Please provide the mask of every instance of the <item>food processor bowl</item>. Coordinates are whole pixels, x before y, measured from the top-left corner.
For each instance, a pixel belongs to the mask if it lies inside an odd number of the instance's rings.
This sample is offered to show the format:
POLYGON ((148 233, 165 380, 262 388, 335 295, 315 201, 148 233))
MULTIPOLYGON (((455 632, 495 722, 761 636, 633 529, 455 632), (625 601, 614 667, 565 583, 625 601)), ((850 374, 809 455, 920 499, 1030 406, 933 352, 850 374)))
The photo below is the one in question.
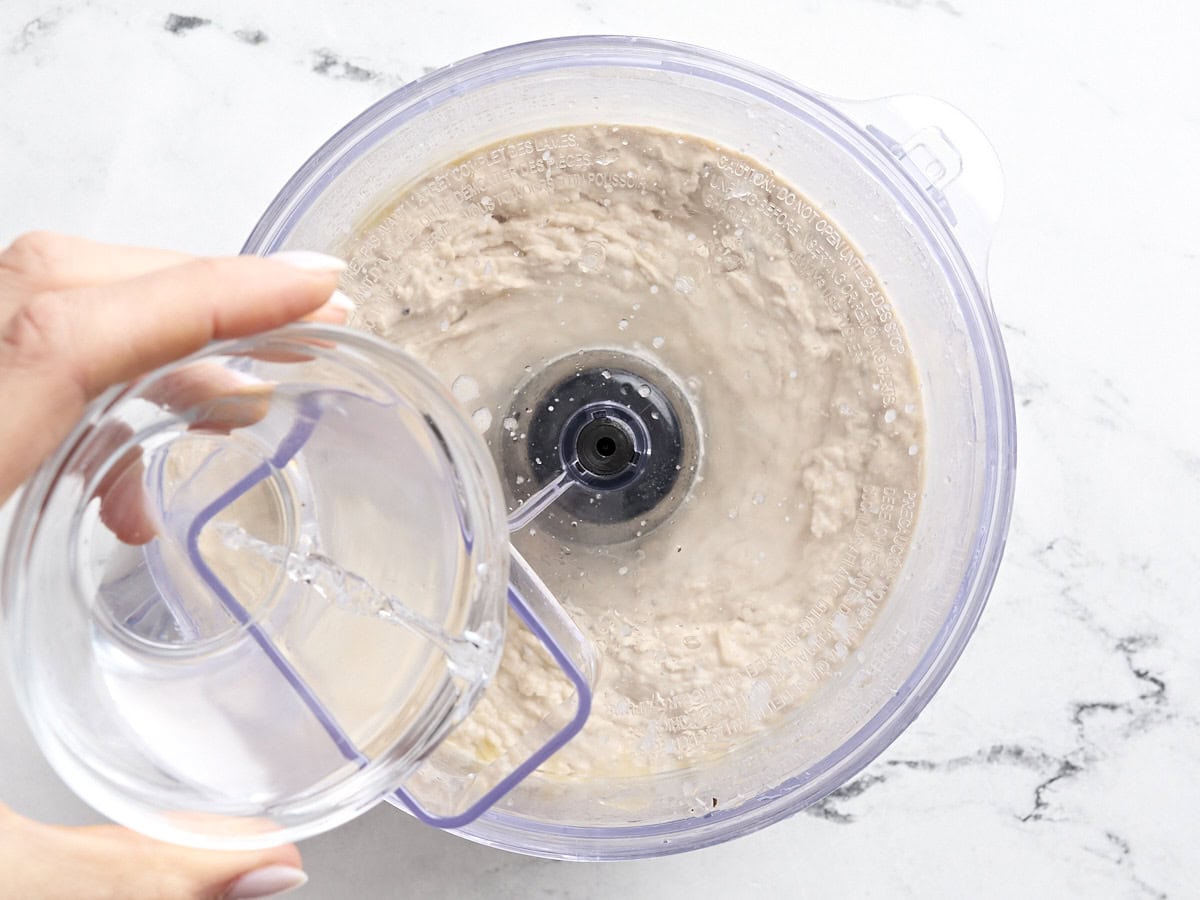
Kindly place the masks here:
MULTIPOLYGON (((900 510, 907 546, 889 595, 860 643, 796 709, 728 741, 692 765, 591 778, 536 773, 459 834, 491 846, 551 858, 610 859, 664 855, 726 841, 792 815, 849 781, 916 718, 949 673, 977 623, 996 574, 1010 518, 1015 460, 1015 427, 1009 370, 985 283, 988 245, 1001 200, 1000 170, 993 151, 974 124, 947 104, 917 96, 854 103, 819 95, 753 65, 710 51, 663 41, 626 37, 574 37, 498 49, 434 72, 381 100, 332 137, 288 182, 250 235, 244 251, 258 254, 297 247, 349 256, 363 327, 398 318, 363 251, 373 230, 414 184, 431 194, 468 185, 473 167, 516 158, 523 150, 522 136, 563 134, 545 145, 544 159, 569 151, 579 129, 637 127, 694 136, 722 149, 754 219, 813 242, 813 252, 847 262, 888 295, 911 351, 924 414, 922 490, 900 510)), ((736 471, 714 471, 702 448, 716 440, 695 389, 654 364, 654 353, 619 334, 592 338, 584 324, 562 322, 573 337, 555 359, 544 353, 509 389, 514 411, 532 415, 520 453, 506 448, 502 410, 482 416, 511 511, 527 498, 518 488, 551 484, 557 459, 597 491, 591 506, 575 488, 539 520, 543 540, 568 549, 612 547, 631 554, 644 528, 667 534, 701 478, 736 479, 736 471), (649 445, 674 462, 628 492, 649 445), (611 406, 606 384, 624 384, 645 402, 611 406), (570 408, 554 410, 558 394, 569 394, 570 408)), ((700 691, 648 699, 647 727, 665 728, 675 712, 702 710, 711 700, 700 691)), ((742 668, 765 679, 786 665, 800 637, 781 633, 773 648, 742 668)), ((500 319, 487 346, 498 359, 530 337, 531 325, 507 328, 500 319)), ((583 178, 601 179, 597 160, 579 161, 583 178)), ((634 599, 617 591, 609 598, 615 612, 634 599)), ((717 734, 723 714, 709 712, 708 734, 717 734)), ((484 195, 478 215, 496 211, 484 195)), ((602 263, 580 256, 583 272, 602 263)), ((444 327, 435 319, 409 332, 444 327)))

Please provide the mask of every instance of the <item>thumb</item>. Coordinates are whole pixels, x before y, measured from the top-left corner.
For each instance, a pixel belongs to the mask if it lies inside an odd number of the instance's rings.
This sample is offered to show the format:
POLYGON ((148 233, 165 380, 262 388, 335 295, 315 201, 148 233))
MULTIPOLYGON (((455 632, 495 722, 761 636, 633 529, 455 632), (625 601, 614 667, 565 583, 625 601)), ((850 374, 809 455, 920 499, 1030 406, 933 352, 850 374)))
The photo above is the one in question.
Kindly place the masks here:
POLYGON ((51 900, 88 900, 117 897, 129 900, 244 900, 277 896, 307 883, 298 848, 292 845, 258 851, 233 852, 196 850, 163 843, 116 826, 73 828, 45 825, 18 816, 0 807, 0 900, 35 897, 51 900))

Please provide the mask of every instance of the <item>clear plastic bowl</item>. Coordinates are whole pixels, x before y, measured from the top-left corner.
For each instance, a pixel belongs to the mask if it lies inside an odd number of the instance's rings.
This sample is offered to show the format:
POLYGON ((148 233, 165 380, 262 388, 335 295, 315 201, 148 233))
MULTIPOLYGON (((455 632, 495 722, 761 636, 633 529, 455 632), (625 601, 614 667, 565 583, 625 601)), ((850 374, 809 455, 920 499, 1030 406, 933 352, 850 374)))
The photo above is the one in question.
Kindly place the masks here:
POLYGON ((405 780, 472 705, 498 663, 504 628, 508 543, 499 483, 484 447, 444 387, 395 348, 348 328, 296 327, 215 345, 100 397, 52 459, 28 482, 5 555, 1 636, 23 710, 45 755, 76 793, 112 819, 160 839, 220 850, 272 846, 330 829, 373 806, 405 780), (128 513, 145 508, 147 528, 128 513))
POLYGON ((965 116, 942 102, 916 96, 855 103, 817 95, 752 65, 696 47, 629 37, 561 38, 497 50, 442 69, 384 98, 337 133, 289 181, 255 228, 244 249, 255 254, 293 247, 336 252, 408 184, 486 144, 546 128, 605 123, 640 125, 698 135, 761 162, 831 215, 858 247, 898 309, 917 363, 926 417, 924 490, 905 565, 883 612, 846 670, 785 727, 770 730, 702 772, 636 777, 625 782, 548 787, 531 778, 498 806, 459 832, 470 839, 513 851, 554 858, 613 859, 663 855, 715 844, 766 826, 812 804, 852 778, 913 721, 949 673, 977 623, 997 571, 1010 518, 1015 462, 1015 427, 1009 370, 985 283, 987 248, 1001 198, 1000 168, 986 139, 965 116), (719 788, 720 809, 696 801, 719 788))

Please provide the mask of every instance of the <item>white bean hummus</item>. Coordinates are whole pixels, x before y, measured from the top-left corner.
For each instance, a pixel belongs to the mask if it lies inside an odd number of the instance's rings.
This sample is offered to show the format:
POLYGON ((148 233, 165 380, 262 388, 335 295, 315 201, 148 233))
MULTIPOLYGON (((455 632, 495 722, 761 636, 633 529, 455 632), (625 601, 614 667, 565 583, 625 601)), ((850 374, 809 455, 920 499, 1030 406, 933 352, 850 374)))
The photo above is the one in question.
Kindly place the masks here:
MULTIPOLYGON (((698 427, 700 447, 687 496, 666 522, 619 544, 589 544, 537 518, 513 542, 600 650, 604 661, 593 711, 582 733, 542 767, 547 777, 614 777, 679 770, 728 752, 798 710, 854 653, 886 601, 906 555, 922 482, 923 415, 916 371, 903 328, 881 284, 835 222, 762 164, 695 137, 632 126, 596 125, 529 134, 481 149, 401 189, 343 248, 351 263, 345 286, 359 304, 354 323, 396 342, 443 377, 494 450, 523 437, 524 420, 511 414, 513 392, 548 364, 583 348, 610 348, 647 360, 678 383, 698 427)), ((571 693, 568 684, 530 633, 511 624, 500 670, 477 709, 450 737, 454 746, 482 761, 495 759, 571 693)), ((517 501, 534 487, 510 482, 506 488, 517 501)))

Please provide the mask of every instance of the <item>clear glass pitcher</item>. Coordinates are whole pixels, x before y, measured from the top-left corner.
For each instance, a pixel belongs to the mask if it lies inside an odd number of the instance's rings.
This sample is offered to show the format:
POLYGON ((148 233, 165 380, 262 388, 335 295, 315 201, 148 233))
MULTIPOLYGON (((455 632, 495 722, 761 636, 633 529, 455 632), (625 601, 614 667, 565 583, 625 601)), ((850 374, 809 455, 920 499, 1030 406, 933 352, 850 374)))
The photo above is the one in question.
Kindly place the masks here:
POLYGON ((68 785, 105 815, 156 837, 205 847, 242 848, 280 843, 332 828, 388 797, 431 824, 457 828, 479 815, 583 727, 597 673, 594 650, 508 543, 508 530, 530 520, 537 500, 508 522, 497 473, 481 438, 434 377, 392 345, 346 329, 294 325, 273 333, 216 345, 100 398, 61 449, 31 480, 17 513, 4 564, 4 633, 19 700, 44 752, 68 785), (439 743, 474 707, 499 663, 510 606, 559 665, 571 691, 532 731, 490 764, 437 754, 439 743))

